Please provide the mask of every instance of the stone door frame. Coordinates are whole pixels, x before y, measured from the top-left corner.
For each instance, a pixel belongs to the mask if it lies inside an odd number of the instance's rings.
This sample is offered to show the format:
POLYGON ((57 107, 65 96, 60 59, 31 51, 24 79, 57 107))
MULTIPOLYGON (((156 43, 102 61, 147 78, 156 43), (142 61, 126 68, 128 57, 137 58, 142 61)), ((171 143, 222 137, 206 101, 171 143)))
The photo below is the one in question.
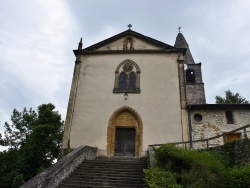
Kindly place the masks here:
POLYGON ((115 120, 117 116, 124 112, 127 112, 133 115, 136 121, 136 124, 133 126, 129 126, 129 127, 125 125, 119 126, 120 129, 121 128, 135 128, 136 133, 135 142, 135 155, 136 157, 140 157, 141 156, 142 146, 143 125, 142 121, 140 116, 135 110, 128 106, 123 106, 115 111, 110 117, 107 129, 107 156, 114 156, 115 138, 115 131, 116 127, 118 127, 117 125, 115 125, 115 120))

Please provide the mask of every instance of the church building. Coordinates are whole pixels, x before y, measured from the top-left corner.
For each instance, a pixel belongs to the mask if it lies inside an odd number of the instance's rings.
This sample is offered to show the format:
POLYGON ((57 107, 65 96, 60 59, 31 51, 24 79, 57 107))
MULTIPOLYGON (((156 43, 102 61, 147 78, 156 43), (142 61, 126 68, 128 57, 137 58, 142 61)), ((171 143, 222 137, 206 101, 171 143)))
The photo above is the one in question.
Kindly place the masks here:
POLYGON ((114 36, 86 48, 82 48, 82 38, 79 44, 78 49, 74 51, 76 58, 69 100, 63 140, 62 149, 74 149, 82 145, 97 147, 99 155, 110 156, 145 156, 149 145, 186 141, 203 138, 239 127, 250 122, 250 105, 226 105, 206 104, 204 85, 202 78, 201 63, 195 63, 186 40, 180 31, 173 46, 131 30, 129 24, 129 29, 114 36), (232 116, 233 126, 228 127, 226 114, 232 116))

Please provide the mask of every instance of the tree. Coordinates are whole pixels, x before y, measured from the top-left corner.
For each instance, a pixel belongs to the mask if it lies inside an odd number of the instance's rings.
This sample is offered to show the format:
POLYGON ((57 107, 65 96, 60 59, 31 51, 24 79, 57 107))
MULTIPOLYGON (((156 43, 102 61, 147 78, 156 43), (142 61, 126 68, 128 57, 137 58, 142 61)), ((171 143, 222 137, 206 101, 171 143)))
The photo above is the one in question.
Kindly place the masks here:
POLYGON ((5 123, 4 128, 5 126, 4 139, 0 138, 1 140, 1 145, 11 147, 9 148, 15 149, 19 149, 21 145, 22 144, 23 144, 26 139, 26 137, 30 135, 32 131, 34 126, 36 126, 36 122, 38 118, 38 116, 36 112, 30 108, 28 111, 25 107, 22 112, 18 112, 15 108, 13 111, 13 115, 11 117, 12 125, 6 122, 5 123))
POLYGON ((17 150, 10 149, 7 151, 0 152, 0 187, 4 188, 7 187, 11 187, 12 184, 14 179, 19 173, 19 169, 21 169, 23 165, 22 163, 21 165, 19 158, 20 156, 17 150))
POLYGON ((30 179, 43 170, 49 167, 58 157, 61 146, 61 143, 64 123, 61 119, 61 115, 59 115, 57 111, 54 111, 55 107, 52 103, 39 105, 36 112, 30 108, 28 111, 25 107, 21 113, 14 108, 13 114, 11 117, 12 124, 11 125, 6 122, 4 126, 6 129, 2 138, 0 134, 0 145, 8 146, 9 147, 8 151, 0 152, 0 163, 6 168, 0 168, 0 187, 16 187, 21 183, 30 179))
POLYGON ((249 104, 249 101, 245 98, 241 96, 240 95, 238 92, 234 94, 234 92, 233 94, 230 90, 226 90, 225 93, 226 96, 224 98, 220 96, 216 96, 215 99, 216 99, 215 103, 218 104, 249 104))

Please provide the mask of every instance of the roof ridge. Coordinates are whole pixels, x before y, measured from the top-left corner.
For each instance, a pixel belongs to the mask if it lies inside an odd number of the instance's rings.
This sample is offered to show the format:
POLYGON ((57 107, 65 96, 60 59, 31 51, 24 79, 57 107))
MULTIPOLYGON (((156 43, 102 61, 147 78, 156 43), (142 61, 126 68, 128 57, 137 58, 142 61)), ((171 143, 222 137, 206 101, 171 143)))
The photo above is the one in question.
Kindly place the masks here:
POLYGON ((175 47, 160 41, 153 38, 149 37, 137 32, 130 29, 126 30, 113 36, 99 42, 83 49, 85 51, 91 51, 102 46, 103 46, 109 42, 111 42, 124 36, 128 34, 130 34, 142 39, 145 39, 150 42, 156 45, 161 46, 164 48, 169 49, 175 49, 175 47))

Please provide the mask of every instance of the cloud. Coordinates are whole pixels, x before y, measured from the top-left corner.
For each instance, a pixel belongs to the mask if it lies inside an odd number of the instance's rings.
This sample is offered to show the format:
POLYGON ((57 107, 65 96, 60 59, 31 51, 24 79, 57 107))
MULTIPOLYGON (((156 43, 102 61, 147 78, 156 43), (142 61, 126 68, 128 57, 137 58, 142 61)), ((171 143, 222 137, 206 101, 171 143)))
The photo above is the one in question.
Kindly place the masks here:
MULTIPOLYGON (((10 117, 11 112, 15 108, 21 111, 23 107, 31 107, 35 108, 42 103, 52 102, 57 106, 57 110, 65 116, 67 105, 67 101, 69 94, 72 75, 74 64, 74 57, 72 51, 73 48, 71 42, 74 35, 78 28, 74 16, 64 1, 52 1, 48 0, 38 1, 31 1, 25 0, 21 2, 17 1, 6 1, 0 5, 0 37, 0 52, 1 73, 0 90, 1 91, 0 104, 1 108, 0 113, 1 121, 7 121, 10 117), (67 89, 61 93, 63 87, 67 89)), ((1 125, 0 130, 4 130, 1 125)))
POLYGON ((86 47, 126 30, 129 23, 133 25, 132 29, 145 35, 172 45, 174 44, 178 26, 182 26, 182 31, 189 45, 195 61, 202 62, 203 79, 208 103, 214 103, 214 95, 223 95, 225 90, 229 89, 246 97, 250 95, 250 91, 246 85, 249 79, 249 67, 248 58, 250 50, 250 27, 249 16, 250 2, 246 0, 238 1, 231 0, 223 1, 202 1, 198 0, 188 1, 170 1, 160 0, 156 2, 151 0, 137 1, 132 0, 124 1, 109 0, 105 1, 89 1, 35 0, 9 1, 5 0, 0 5, 0 62, 1 66, 0 73, 0 131, 3 130, 1 122, 9 121, 12 110, 16 108, 21 111, 23 107, 31 107, 36 108, 39 104, 50 102, 54 103, 64 119, 66 111, 75 58, 71 49, 76 49, 80 38, 83 37, 83 45, 86 47))

